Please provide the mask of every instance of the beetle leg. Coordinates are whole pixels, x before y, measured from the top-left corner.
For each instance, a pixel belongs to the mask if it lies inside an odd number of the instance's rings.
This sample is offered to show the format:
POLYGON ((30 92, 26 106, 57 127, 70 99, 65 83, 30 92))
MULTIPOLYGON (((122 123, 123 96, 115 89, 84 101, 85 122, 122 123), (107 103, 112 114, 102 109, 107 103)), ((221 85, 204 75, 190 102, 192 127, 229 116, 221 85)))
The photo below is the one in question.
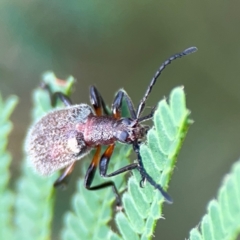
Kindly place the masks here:
POLYGON ((139 149, 139 145, 136 141, 134 144, 133 142, 133 148, 135 152, 137 155, 139 165, 138 169, 140 173, 142 178, 140 182, 140 187, 143 187, 145 181, 148 181, 154 188, 158 189, 164 198, 168 203, 172 203, 173 202, 171 198, 161 186, 161 185, 156 183, 152 178, 146 171, 142 162, 142 160, 139 149))
POLYGON ((90 101, 94 109, 97 116, 102 116, 102 108, 104 113, 106 115, 110 115, 110 114, 102 97, 101 94, 100 94, 95 86, 90 86, 90 101))
POLYGON ((132 119, 136 119, 136 111, 133 104, 131 99, 128 94, 124 91, 122 90, 124 94, 124 97, 126 101, 128 109, 130 113, 132 119))
POLYGON ((121 110, 120 112, 122 104, 122 100, 124 93, 120 90, 119 90, 116 95, 113 102, 112 107, 111 106, 112 113, 115 119, 120 119, 121 115, 121 110))
POLYGON ((136 140, 133 144, 133 149, 136 154, 137 154, 137 158, 139 166, 139 171, 141 175, 142 178, 140 182, 140 187, 143 187, 143 183, 146 181, 146 177, 144 173, 142 172, 144 171, 140 171, 141 168, 144 169, 143 162, 142 164, 142 160, 139 150, 140 150, 140 146, 138 142, 136 140))
POLYGON ((69 177, 73 170, 76 162, 74 162, 68 166, 56 181, 55 180, 54 187, 56 187, 60 186, 64 188, 67 184, 67 181, 66 181, 68 177, 69 177))
POLYGON ((113 144, 109 146, 104 153, 101 158, 99 164, 100 175, 103 177, 110 177, 115 176, 122 173, 138 168, 139 164, 137 163, 133 163, 123 167, 109 174, 107 174, 108 164, 114 149, 114 145, 113 144))
POLYGON ((55 107, 57 102, 57 99, 61 100, 65 105, 66 106, 71 106, 72 104, 71 99, 67 96, 61 92, 56 92, 52 94, 51 101, 52 106, 55 107))
POLYGON ((90 165, 85 176, 84 182, 84 186, 89 190, 97 190, 109 187, 111 187, 115 196, 116 200, 116 204, 118 208, 119 207, 121 206, 121 199, 117 189, 114 183, 115 182, 109 181, 95 186, 91 186, 96 170, 100 158, 101 146, 98 146, 96 152, 90 165))
POLYGON ((49 85, 44 82, 43 81, 41 87, 47 91, 50 97, 51 101, 51 105, 54 107, 56 107, 57 99, 58 99, 63 102, 65 106, 71 106, 72 104, 71 99, 66 95, 61 92, 57 92, 53 93, 52 92, 49 86, 49 85))
POLYGON ((125 98, 128 109, 132 119, 136 119, 136 112, 131 99, 125 91, 121 89, 121 90, 118 91, 114 99, 112 106, 112 111, 115 118, 119 119, 120 117, 120 111, 122 104, 123 97, 125 98))
POLYGON ((151 112, 147 115, 138 119, 139 122, 142 122, 152 119, 153 116, 155 112, 156 108, 156 106, 152 108, 151 112))

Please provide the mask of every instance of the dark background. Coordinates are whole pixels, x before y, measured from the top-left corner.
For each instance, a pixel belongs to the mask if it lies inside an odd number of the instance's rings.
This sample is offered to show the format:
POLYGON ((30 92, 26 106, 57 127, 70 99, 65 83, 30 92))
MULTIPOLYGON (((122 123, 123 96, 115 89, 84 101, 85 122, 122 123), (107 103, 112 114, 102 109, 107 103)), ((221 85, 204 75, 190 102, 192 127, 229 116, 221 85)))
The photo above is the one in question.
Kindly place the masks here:
MULTIPOLYGON (((184 85, 187 96, 187 105, 195 122, 191 127, 183 146, 168 192, 174 199, 174 205, 164 205, 164 220, 159 221, 155 239, 186 239, 190 229, 198 224, 206 209, 207 202, 215 197, 224 175, 229 172, 231 164, 239 158, 240 152, 240 30, 239 1, 196 1, 178 0, 150 1, 142 0, 126 1, 94 0, 82 1, 78 0, 64 1, 34 0, 36 1, 0 0, 0 89, 4 96, 15 94, 19 96, 20 102, 12 118, 15 126, 9 147, 13 154, 13 177, 18 176, 20 163, 22 156, 22 142, 30 120, 31 92, 39 83, 42 73, 52 69, 60 79, 72 74, 77 80, 73 97, 74 103, 89 102, 88 91, 90 84, 95 84, 110 105, 114 94, 121 86, 127 91, 136 105, 142 96, 151 78, 161 63, 171 55, 191 46, 198 46, 198 52, 175 62, 167 68, 157 83, 147 103, 150 107, 167 95, 174 86, 184 85)), ((54 228, 57 236, 61 223, 60 216, 69 206, 69 196, 63 194, 57 200, 57 207, 54 222, 54 228)))

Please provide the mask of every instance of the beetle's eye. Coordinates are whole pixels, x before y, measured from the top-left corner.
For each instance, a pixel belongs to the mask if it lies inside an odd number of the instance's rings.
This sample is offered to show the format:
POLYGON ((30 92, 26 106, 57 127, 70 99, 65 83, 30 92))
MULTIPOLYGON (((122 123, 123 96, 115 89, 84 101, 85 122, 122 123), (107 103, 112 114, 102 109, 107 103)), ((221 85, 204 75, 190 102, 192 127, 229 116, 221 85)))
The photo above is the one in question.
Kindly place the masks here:
POLYGON ((115 136, 118 140, 119 141, 125 143, 126 143, 126 141, 129 135, 126 131, 117 131, 115 135, 115 136))
POLYGON ((121 120, 124 125, 131 125, 132 121, 130 118, 124 118, 121 120))
POLYGON ((126 131, 121 131, 119 135, 119 141, 126 142, 127 139, 129 135, 128 134, 126 131))

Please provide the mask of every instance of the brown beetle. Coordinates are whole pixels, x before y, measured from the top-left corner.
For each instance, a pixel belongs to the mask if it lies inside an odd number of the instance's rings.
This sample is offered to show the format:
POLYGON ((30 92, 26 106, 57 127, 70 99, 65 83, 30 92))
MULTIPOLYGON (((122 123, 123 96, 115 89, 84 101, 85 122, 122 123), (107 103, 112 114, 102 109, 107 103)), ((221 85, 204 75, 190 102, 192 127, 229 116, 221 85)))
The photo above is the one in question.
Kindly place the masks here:
POLYGON ((72 105, 71 101, 67 96, 60 92, 52 93, 46 84, 45 87, 51 95, 52 105, 55 106, 58 97, 67 107, 54 110, 44 116, 36 123, 31 128, 28 134, 25 148, 31 163, 38 172, 43 175, 49 175, 58 169, 66 168, 62 175, 55 182, 55 186, 62 184, 65 178, 72 172, 75 162, 83 158, 91 149, 96 148, 96 152, 88 169, 86 174, 84 183, 86 188, 90 190, 96 190, 111 186, 116 197, 116 202, 119 207, 122 204, 114 182, 110 181, 94 186, 91 186, 97 166, 99 165, 101 177, 111 177, 130 170, 138 169, 142 178, 140 185, 142 187, 145 180, 159 190, 167 202, 171 203, 172 201, 169 195, 148 174, 144 168, 139 151, 140 144, 148 131, 149 127, 141 123, 152 118, 154 112, 154 108, 148 116, 140 117, 145 105, 145 103, 157 79, 160 75, 163 69, 174 60, 183 56, 187 55, 196 51, 197 47, 190 47, 182 52, 171 57, 162 64, 151 81, 144 96, 140 102, 136 111, 131 100, 127 93, 122 89, 118 91, 114 99, 111 109, 111 113, 108 111, 104 101, 97 89, 93 86, 90 87, 90 99, 93 109, 88 105, 84 104, 72 105), (108 166, 116 141, 127 144, 131 144, 137 155, 138 161, 123 167, 112 173, 107 173, 108 166), (121 108, 123 99, 125 99, 131 117, 121 117, 121 108), (107 145, 107 148, 101 157, 101 145, 107 145))

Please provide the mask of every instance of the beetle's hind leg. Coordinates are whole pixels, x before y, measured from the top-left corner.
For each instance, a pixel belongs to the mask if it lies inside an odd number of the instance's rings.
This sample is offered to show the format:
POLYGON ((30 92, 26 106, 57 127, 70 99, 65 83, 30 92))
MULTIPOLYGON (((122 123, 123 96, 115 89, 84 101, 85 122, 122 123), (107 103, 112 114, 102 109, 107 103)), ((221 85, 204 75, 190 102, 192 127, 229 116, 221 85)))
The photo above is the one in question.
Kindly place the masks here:
POLYGON ((139 163, 133 163, 125 166, 111 173, 107 173, 108 167, 109 162, 111 157, 113 153, 114 147, 113 143, 111 146, 110 144, 102 156, 100 160, 99 165, 100 175, 103 177, 110 177, 115 176, 122 173, 133 170, 133 169, 137 169, 139 165, 137 164, 139 163))
POLYGON ((76 162, 74 162, 71 164, 66 168, 64 170, 60 176, 54 183, 54 187, 60 187, 64 189, 65 189, 68 183, 68 180, 75 166, 76 162))
POLYGON ((64 103, 65 106, 70 106, 72 105, 72 101, 71 100, 68 96, 61 92, 55 92, 53 93, 50 88, 49 85, 44 82, 42 82, 41 87, 41 88, 46 90, 48 92, 51 102, 52 107, 56 107, 57 102, 58 98, 62 103, 64 103))
POLYGON ((101 150, 101 146, 98 146, 94 156, 90 165, 85 176, 84 183, 85 188, 86 188, 89 190, 98 190, 106 188, 111 187, 115 196, 116 200, 116 206, 119 208, 121 208, 122 202, 121 204, 121 199, 115 184, 113 181, 108 181, 101 184, 95 186, 91 186, 92 183, 96 172, 97 167, 99 163, 101 150))

